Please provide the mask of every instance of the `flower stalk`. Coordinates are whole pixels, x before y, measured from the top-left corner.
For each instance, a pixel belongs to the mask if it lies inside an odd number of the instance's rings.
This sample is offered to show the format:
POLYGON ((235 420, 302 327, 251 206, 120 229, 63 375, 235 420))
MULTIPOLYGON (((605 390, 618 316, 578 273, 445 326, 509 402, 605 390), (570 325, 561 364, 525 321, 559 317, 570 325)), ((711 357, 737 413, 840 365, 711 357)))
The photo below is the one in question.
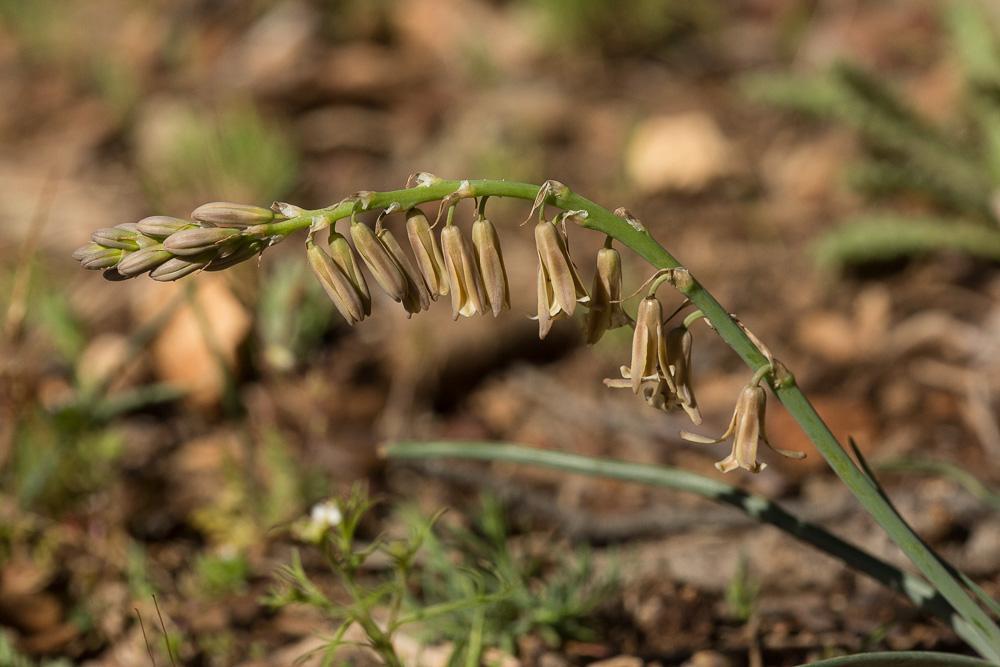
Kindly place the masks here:
MULTIPOLYGON (((290 219, 256 223, 266 215, 256 211, 226 225, 250 224, 240 228, 241 236, 274 241, 311 226, 317 216, 330 225, 361 210, 375 210, 394 205, 403 211, 428 202, 459 198, 484 197, 512 197, 569 211, 579 212, 571 218, 580 226, 606 235, 635 252, 658 270, 672 270, 670 283, 694 305, 718 334, 754 372, 765 373, 767 383, 834 471, 864 507, 951 605, 966 629, 962 636, 985 657, 1000 662, 1000 629, 968 593, 956 576, 907 524, 882 494, 877 485, 843 448, 795 382, 794 375, 777 363, 773 373, 766 373, 772 361, 753 341, 748 333, 729 313, 641 224, 614 213, 575 193, 565 186, 548 183, 545 188, 532 184, 495 180, 454 180, 422 178, 415 187, 385 192, 364 192, 362 197, 352 197, 328 208, 306 211, 290 219)), ((451 273, 457 274, 459 256, 455 252, 451 260, 451 273)), ((402 297, 403 281, 399 275, 399 290, 391 289, 402 297)), ((472 250, 466 246, 469 259, 474 261, 472 250)), ((481 297, 476 312, 483 312, 481 297)))

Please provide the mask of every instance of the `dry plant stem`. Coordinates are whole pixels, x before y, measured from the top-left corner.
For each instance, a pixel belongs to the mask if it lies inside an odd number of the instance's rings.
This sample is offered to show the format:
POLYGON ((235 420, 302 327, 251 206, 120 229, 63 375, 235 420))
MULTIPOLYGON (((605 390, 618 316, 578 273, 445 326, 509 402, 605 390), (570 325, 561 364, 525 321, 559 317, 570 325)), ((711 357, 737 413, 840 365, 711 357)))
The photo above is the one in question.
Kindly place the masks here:
MULTIPOLYGON (((961 635, 985 657, 1000 663, 1000 630, 985 611, 975 602, 934 552, 927 547, 879 493, 876 486, 853 461, 797 386, 791 373, 780 365, 769 380, 772 389, 841 480, 847 485, 865 508, 952 606, 956 615, 969 627, 961 635)), ((583 226, 610 236, 634 251, 657 269, 677 268, 682 265, 643 228, 572 192, 561 190, 548 197, 547 203, 565 210, 583 210, 588 214, 583 226)), ((404 208, 445 198, 464 186, 469 196, 512 197, 534 202, 540 189, 537 185, 495 180, 441 181, 397 191, 365 193, 365 209, 375 210, 395 203, 404 208)), ((766 367, 768 360, 715 298, 692 277, 675 285, 703 314, 722 338, 754 372, 766 367)), ((315 216, 321 216, 332 223, 351 214, 356 209, 357 199, 349 199, 332 207, 306 212, 298 217, 249 229, 248 233, 283 236, 310 226, 315 216)))

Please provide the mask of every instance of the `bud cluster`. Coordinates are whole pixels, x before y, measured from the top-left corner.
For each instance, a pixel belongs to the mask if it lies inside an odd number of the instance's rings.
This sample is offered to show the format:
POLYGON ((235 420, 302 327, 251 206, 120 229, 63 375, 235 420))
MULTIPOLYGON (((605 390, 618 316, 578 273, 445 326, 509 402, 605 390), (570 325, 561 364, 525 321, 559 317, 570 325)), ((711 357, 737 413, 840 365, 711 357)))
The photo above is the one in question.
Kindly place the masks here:
MULTIPOLYGON (((360 192, 340 203, 354 202, 354 212, 343 235, 322 211, 315 212, 306 242, 306 254, 311 268, 331 301, 351 326, 372 314, 372 298, 362 264, 380 289, 403 307, 408 317, 425 310, 441 296, 450 296, 453 319, 490 313, 495 317, 511 307, 509 283, 498 230, 485 215, 486 198, 479 199, 469 235, 453 221, 458 202, 476 196, 468 181, 442 200, 437 219, 447 209, 445 222, 438 232, 419 208, 405 210, 405 233, 411 252, 407 252, 382 220, 403 207, 392 203, 371 226, 357 219, 357 211, 368 209, 376 192, 360 192)), ((693 389, 691 363, 693 338, 690 326, 704 315, 696 310, 679 325, 669 327, 656 289, 666 281, 687 294, 694 281, 683 267, 657 271, 632 320, 623 308, 622 260, 609 235, 597 254, 592 287, 588 292, 570 252, 567 222, 585 222, 587 210, 565 211, 552 218, 545 217, 545 205, 551 198, 568 198, 570 190, 557 181, 547 181, 539 190, 528 220, 538 211, 534 232, 537 257, 537 315, 539 338, 545 338, 556 320, 573 316, 580 304, 586 309, 585 336, 588 343, 597 343, 608 330, 633 325, 630 363, 620 367, 620 378, 605 379, 607 387, 630 389, 648 405, 662 411, 683 410, 696 425, 703 422, 693 389)), ((104 270, 106 278, 120 280, 148 273, 154 280, 171 281, 202 270, 222 270, 261 252, 295 226, 270 227, 267 223, 293 219, 300 228, 310 212, 289 204, 276 203, 273 209, 216 201, 197 208, 189 220, 159 216, 94 232, 90 243, 73 254, 85 269, 104 270)), ((770 446, 764 430, 765 393, 760 383, 773 366, 760 369, 741 393, 728 428, 718 440, 683 432, 683 438, 699 443, 716 443, 733 438, 733 452, 715 466, 724 473, 739 467, 756 473, 765 467, 755 459, 759 440, 770 446)), ((641 223, 624 208, 615 212, 637 231, 645 231, 641 223)), ((417 174, 417 188, 434 185, 436 176, 417 174)), ((775 450, 786 457, 801 458, 804 453, 775 450)))
POLYGON ((273 221, 276 215, 269 209, 225 202, 213 202, 194 209, 189 220, 163 216, 151 216, 134 223, 127 223, 94 231, 90 243, 77 249, 72 255, 85 269, 104 270, 104 276, 111 280, 127 279, 147 273, 156 281, 172 281, 202 270, 212 271, 225 269, 259 254, 270 242, 269 238, 246 233, 248 227, 273 221))
POLYGON ((391 231, 379 220, 374 230, 353 216, 349 225, 352 245, 333 228, 325 245, 316 240, 317 232, 311 233, 307 243, 307 252, 315 274, 337 308, 350 324, 359 322, 372 312, 367 284, 354 257, 359 256, 378 286, 395 301, 401 303, 409 316, 427 309, 440 296, 450 295, 454 319, 492 312, 495 317, 510 306, 508 281, 498 234, 492 223, 480 214, 473 224, 471 242, 451 220, 453 210, 449 210, 449 219, 437 238, 426 215, 418 207, 406 211, 406 232, 413 257, 406 253, 391 231))

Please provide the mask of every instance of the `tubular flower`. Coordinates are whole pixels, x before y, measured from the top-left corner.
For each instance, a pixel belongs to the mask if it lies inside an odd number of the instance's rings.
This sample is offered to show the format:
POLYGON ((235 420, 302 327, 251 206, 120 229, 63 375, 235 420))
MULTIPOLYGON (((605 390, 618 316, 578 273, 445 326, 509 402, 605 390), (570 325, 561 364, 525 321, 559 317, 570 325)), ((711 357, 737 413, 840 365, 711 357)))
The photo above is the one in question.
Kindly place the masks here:
POLYGON ((252 242, 232 248, 222 248, 218 256, 209 263, 205 268, 208 271, 216 271, 223 270, 242 262, 261 252, 266 247, 264 243, 260 242, 252 242))
POLYGON ((676 397, 677 403, 688 415, 695 425, 702 423, 702 418, 693 391, 691 372, 691 357, 693 337, 689 329, 683 325, 671 329, 666 333, 664 342, 659 349, 663 355, 659 362, 670 390, 676 397))
POLYGON ((350 226, 350 233, 356 249, 380 287, 395 301, 401 302, 406 295, 406 282, 401 270, 371 229, 366 225, 356 220, 352 220, 350 226))
POLYGON ((484 288, 484 294, 495 317, 499 316, 501 310, 510 310, 510 297, 508 280, 499 239, 495 226, 488 220, 482 217, 477 217, 473 224, 472 233, 472 242, 476 252, 477 264, 484 288))
POLYGON ((542 221, 535 226, 535 238, 539 263, 537 284, 539 333, 540 338, 545 338, 554 320, 563 317, 570 316, 574 313, 577 302, 586 303, 590 298, 571 259, 565 237, 554 221, 542 221))
POLYGON ((590 308, 587 314, 586 325, 587 343, 592 344, 597 343, 606 331, 629 324, 631 320, 622 308, 622 275, 620 254, 610 245, 611 241, 609 236, 605 246, 598 251, 595 274, 591 294, 590 308))
POLYGON ((431 300, 430 293, 422 276, 416 269, 395 238, 389 230, 385 228, 377 229, 376 235, 380 242, 398 267, 406 283, 405 294, 402 303, 409 316, 415 313, 429 309, 431 300))
POLYGON ((449 288, 440 247, 435 240, 429 223, 424 213, 420 209, 414 208, 406 212, 406 224, 407 234, 420 272, 428 288, 431 300, 436 300, 439 295, 448 295, 449 288))
POLYGON ((767 465, 757 460, 758 441, 762 441, 766 445, 779 454, 788 458, 801 459, 805 457, 805 453, 777 448, 771 445, 766 436, 765 425, 766 391, 757 384, 748 384, 741 392, 728 428, 719 438, 714 439, 682 431, 681 437, 688 441, 703 444, 714 444, 733 438, 733 447, 729 456, 714 465, 720 472, 728 472, 740 468, 756 473, 762 471, 767 465))
POLYGON ((669 383, 666 367, 660 368, 660 362, 665 359, 665 348, 662 322, 663 316, 661 304, 655 296, 648 296, 640 302, 633 336, 629 376, 633 393, 638 394, 641 384, 645 380, 663 378, 669 383))
POLYGON ((331 230, 330 252, 318 245, 309 237, 306 242, 307 256, 311 267, 328 296, 347 322, 352 325, 364 319, 370 312, 370 297, 363 279, 353 258, 353 254, 345 238, 331 230))
POLYGON ((469 317, 485 312, 485 292, 475 261, 474 251, 467 238, 463 236, 457 226, 448 224, 441 232, 441 246, 448 280, 454 320, 461 316, 469 317))

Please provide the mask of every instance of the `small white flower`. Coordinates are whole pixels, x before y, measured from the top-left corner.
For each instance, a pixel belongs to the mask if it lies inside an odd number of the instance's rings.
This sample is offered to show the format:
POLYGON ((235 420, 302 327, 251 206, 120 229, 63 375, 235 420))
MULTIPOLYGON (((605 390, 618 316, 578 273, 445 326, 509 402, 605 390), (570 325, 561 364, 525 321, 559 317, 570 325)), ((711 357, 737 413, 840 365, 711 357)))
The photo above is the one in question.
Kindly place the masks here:
POLYGON ((336 502, 330 500, 315 504, 312 508, 310 514, 310 521, 316 529, 332 528, 340 524, 343 518, 342 514, 336 502))

